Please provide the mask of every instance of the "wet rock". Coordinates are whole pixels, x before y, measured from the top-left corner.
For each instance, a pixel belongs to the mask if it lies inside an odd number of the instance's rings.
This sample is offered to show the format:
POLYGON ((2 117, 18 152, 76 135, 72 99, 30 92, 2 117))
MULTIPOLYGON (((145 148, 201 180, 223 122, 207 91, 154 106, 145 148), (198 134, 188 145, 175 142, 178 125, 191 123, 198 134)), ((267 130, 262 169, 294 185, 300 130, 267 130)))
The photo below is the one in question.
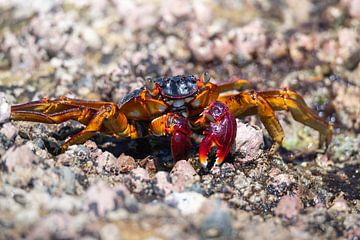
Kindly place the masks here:
POLYGON ((281 198, 277 206, 274 211, 275 215, 278 216, 282 216, 289 220, 294 219, 300 214, 300 212, 303 208, 303 204, 300 198, 296 195, 286 195, 281 198))
POLYGON ((199 180, 199 177, 195 170, 189 162, 185 160, 181 160, 177 162, 176 163, 172 170, 170 174, 171 180, 174 185, 175 189, 179 192, 184 191, 186 187, 191 185, 195 182, 199 180))
POLYGON ((12 146, 9 150, 8 149, 2 158, 2 162, 4 162, 7 169, 10 172, 16 171, 16 169, 29 168, 31 167, 33 162, 37 159, 37 157, 30 149, 27 145, 23 145, 19 147, 12 146))
POLYGON ((99 182, 93 185, 86 191, 85 198, 85 207, 87 211, 92 212, 97 216, 105 216, 106 213, 115 209, 116 205, 115 198, 116 200, 117 196, 116 192, 112 189, 105 183, 101 181, 99 181, 99 182))
POLYGON ((241 157, 236 159, 236 162, 243 163, 250 162, 248 161, 253 161, 259 154, 260 149, 264 142, 263 138, 263 134, 261 130, 247 124, 242 123, 239 121, 237 121, 237 132, 235 142, 236 146, 235 151, 239 153, 241 157))
POLYGON ((206 199, 204 196, 196 192, 185 192, 177 193, 179 192, 174 192, 165 198, 165 201, 168 205, 176 208, 179 209, 180 213, 184 215, 190 215, 198 213, 206 199))
POLYGON ((11 112, 11 108, 9 103, 7 101, 4 93, 0 93, 0 124, 1 124, 9 120, 11 112))

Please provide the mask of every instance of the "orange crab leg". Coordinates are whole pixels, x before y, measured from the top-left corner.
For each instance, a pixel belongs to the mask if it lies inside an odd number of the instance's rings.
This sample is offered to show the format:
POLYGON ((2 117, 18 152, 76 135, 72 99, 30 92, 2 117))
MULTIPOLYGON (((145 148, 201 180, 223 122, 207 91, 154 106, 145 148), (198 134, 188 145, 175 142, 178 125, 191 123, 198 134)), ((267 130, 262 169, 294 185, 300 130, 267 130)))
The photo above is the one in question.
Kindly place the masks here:
POLYGON ((45 123, 50 124, 56 124, 64 122, 68 120, 75 120, 80 122, 83 124, 87 124, 96 111, 92 110, 94 109, 77 107, 78 108, 69 109, 60 111, 60 112, 48 114, 48 113, 39 112, 32 110, 14 110, 12 107, 11 119, 19 121, 29 121, 45 123))
POLYGON ((232 81, 220 84, 216 84, 217 88, 217 89, 219 92, 220 93, 226 92, 228 91, 241 90, 245 88, 250 86, 250 84, 247 80, 241 79, 237 79, 232 81))
POLYGON ((304 124, 316 130, 320 133, 320 146, 323 145, 327 148, 331 141, 332 137, 333 129, 332 125, 331 125, 321 118, 308 107, 305 102, 301 95, 294 91, 292 91, 287 88, 283 89, 285 90, 280 90, 259 92, 258 94, 264 97, 270 104, 275 110, 283 110, 290 111, 292 115, 295 120, 304 124))
POLYGON ((285 90, 281 90, 257 92, 253 90, 248 91, 237 94, 224 95, 219 97, 219 100, 227 105, 232 113, 237 117, 243 117, 249 115, 258 114, 261 120, 274 142, 269 154, 273 154, 280 145, 281 145, 284 135, 282 128, 276 117, 274 110, 289 110, 295 119, 296 120, 319 131, 320 135, 320 144, 325 144, 326 148, 329 144, 332 137, 332 126, 316 115, 306 104, 300 95, 293 91, 285 90))
POLYGON ((119 138, 123 138, 127 137, 136 138, 138 137, 135 127, 132 125, 128 124, 127 120, 124 114, 118 111, 118 108, 115 104, 111 103, 109 105, 105 105, 101 107, 95 114, 84 129, 78 133, 74 135, 62 145, 62 149, 65 150, 67 149, 69 145, 82 143, 92 137, 96 132, 101 131, 106 133, 111 134, 115 137, 119 138))
POLYGON ((108 102, 94 101, 90 101, 74 99, 67 98, 62 96, 61 98, 51 100, 47 98, 43 98, 43 99, 37 101, 33 101, 28 103, 16 105, 12 106, 12 111, 33 111, 45 113, 54 113, 59 112, 63 110, 72 109, 78 107, 86 107, 90 109, 97 110, 101 107, 108 104, 108 102))
POLYGON ((62 149, 65 150, 69 145, 74 144, 82 143, 94 135, 98 131, 106 133, 118 138, 122 138, 126 137, 137 138, 138 135, 134 126, 129 124, 125 115, 119 111, 119 109, 116 104, 109 102, 94 102, 63 98, 51 100, 45 98, 39 101, 30 102, 25 104, 17 105, 11 107, 11 118, 15 120, 39 122, 51 124, 61 123, 70 120, 74 120, 86 125, 85 129, 76 134, 63 144, 62 149))

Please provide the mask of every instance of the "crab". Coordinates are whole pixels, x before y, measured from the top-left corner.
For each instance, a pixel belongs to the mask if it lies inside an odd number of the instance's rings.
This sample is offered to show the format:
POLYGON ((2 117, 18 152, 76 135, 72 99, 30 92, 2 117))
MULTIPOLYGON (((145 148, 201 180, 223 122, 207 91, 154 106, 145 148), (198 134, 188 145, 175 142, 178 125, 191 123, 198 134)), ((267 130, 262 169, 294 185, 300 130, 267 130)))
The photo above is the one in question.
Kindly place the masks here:
POLYGON ((208 164, 208 155, 213 147, 217 147, 215 165, 220 165, 229 153, 235 141, 237 127, 235 118, 240 118, 250 115, 257 114, 274 142, 268 152, 272 156, 283 142, 284 132, 274 112, 281 110, 290 111, 294 119, 318 131, 320 138, 319 144, 327 149, 332 137, 332 126, 320 117, 307 106, 301 95, 286 88, 279 90, 260 91, 250 90, 241 90, 249 86, 249 81, 238 79, 219 84, 210 83, 210 75, 206 72, 198 76, 192 75, 180 75, 155 79, 146 77, 143 87, 132 92, 123 98, 119 105, 112 102, 79 100, 62 97, 51 100, 47 98, 18 105, 11 106, 11 116, 12 120, 30 121, 51 124, 58 124, 70 120, 75 120, 85 125, 84 129, 72 136, 61 145, 64 152, 70 145, 83 143, 98 132, 110 135, 119 139, 128 138, 135 139, 151 135, 160 136, 170 136, 171 142, 171 152, 174 160, 186 159, 191 149, 196 136, 202 136, 199 146, 199 161, 205 169, 208 164), (235 89, 236 93, 227 93, 235 89))

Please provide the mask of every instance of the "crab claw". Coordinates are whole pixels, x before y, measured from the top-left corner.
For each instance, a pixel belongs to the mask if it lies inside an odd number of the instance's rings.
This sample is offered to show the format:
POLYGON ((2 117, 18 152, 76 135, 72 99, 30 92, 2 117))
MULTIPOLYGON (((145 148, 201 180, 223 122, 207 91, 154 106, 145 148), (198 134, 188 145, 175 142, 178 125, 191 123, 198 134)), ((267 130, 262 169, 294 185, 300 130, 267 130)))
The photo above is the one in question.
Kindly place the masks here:
POLYGON ((172 156, 175 161, 186 159, 191 149, 192 145, 191 138, 190 140, 191 131, 187 120, 183 117, 176 115, 171 115, 173 114, 169 115, 167 120, 167 124, 169 127, 169 133, 172 133, 171 142, 171 148, 172 156))
POLYGON ((217 147, 217 156, 216 160, 215 165, 220 165, 223 161, 229 152, 235 140, 236 134, 236 122, 234 117, 229 111, 228 107, 224 104, 218 101, 214 101, 211 105, 209 105, 202 114, 210 123, 208 127, 203 132, 205 136, 201 142, 199 148, 199 160, 202 166, 206 168, 208 163, 207 160, 207 156, 212 147, 217 147))

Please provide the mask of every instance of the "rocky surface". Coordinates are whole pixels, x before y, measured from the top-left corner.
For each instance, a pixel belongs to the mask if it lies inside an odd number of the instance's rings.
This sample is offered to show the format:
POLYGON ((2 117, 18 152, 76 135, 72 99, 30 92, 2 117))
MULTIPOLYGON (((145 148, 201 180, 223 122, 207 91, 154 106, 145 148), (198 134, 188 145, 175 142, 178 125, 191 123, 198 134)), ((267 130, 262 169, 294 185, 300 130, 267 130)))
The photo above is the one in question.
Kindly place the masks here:
POLYGON ((303 0, 197 1, 170 0, 166 1, 119 0, 111 1, 39 0, 27 1, 7 0, 0 3, 0 239, 267 239, 271 238, 282 239, 360 239, 360 233, 360 101, 360 4, 358 0, 324 1, 303 0), (141 86, 144 76, 158 76, 189 73, 194 74, 209 70, 213 82, 223 82, 234 76, 250 80, 252 89, 265 90, 287 86, 301 93, 308 104, 324 118, 333 123, 335 128, 334 138, 326 153, 317 150, 317 133, 293 120, 290 114, 278 112, 278 117, 285 131, 284 145, 273 158, 268 158, 266 151, 272 142, 256 117, 248 117, 238 122, 237 138, 233 153, 221 166, 208 171, 200 170, 196 152, 188 159, 172 163, 167 139, 159 138, 119 141, 99 134, 82 145, 71 146, 66 152, 60 153, 60 146, 67 137, 82 129, 81 123, 68 122, 57 125, 9 121, 10 105, 46 97, 64 96, 85 99, 119 102, 128 93, 141 86))

